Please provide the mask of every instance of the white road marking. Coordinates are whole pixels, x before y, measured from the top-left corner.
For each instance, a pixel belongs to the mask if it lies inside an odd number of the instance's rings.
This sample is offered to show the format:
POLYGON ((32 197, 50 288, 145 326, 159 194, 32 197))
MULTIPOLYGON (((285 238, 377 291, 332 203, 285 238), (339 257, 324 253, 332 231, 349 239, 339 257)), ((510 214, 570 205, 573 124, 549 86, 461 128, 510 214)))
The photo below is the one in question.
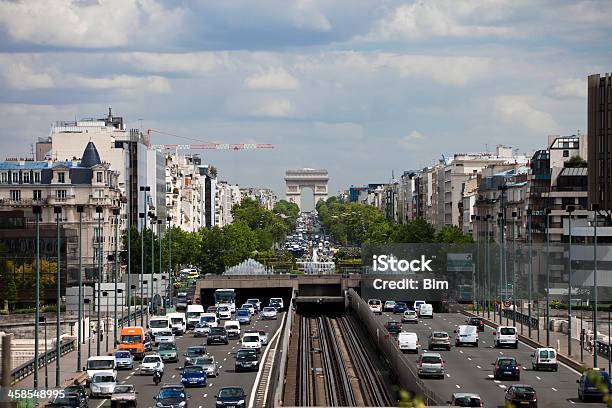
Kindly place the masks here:
POLYGON ((476 367, 479 369, 481 369, 481 366, 477 365, 476 367))
POLYGON ((490 375, 489 373, 488 378, 493 378, 494 377, 491 373, 490 375))
POLYGON ((506 389, 506 385, 502 384, 499 384, 498 386, 503 389, 506 389))
POLYGON ((556 392, 558 391, 556 388, 552 387, 551 389, 556 392))
POLYGON ((105 400, 102 401, 98 404, 96 408, 101 408, 102 406, 105 402, 105 400))
POLYGON ((226 361, 227 359, 228 358, 224 358, 223 361, 226 361))
POLYGON ((203 394, 203 398, 206 398, 207 396, 207 394, 203 394))
POLYGON ((232 353, 230 352, 226 353, 229 355, 232 353))
POLYGON ((458 353, 463 354, 463 351, 461 350, 458 351, 460 352, 458 353))
POLYGON ((460 389, 461 388, 460 385, 456 384, 455 383, 456 388, 460 389))
POLYGON ((224 366, 220 365, 219 368, 222 368, 224 366))
POLYGON ((539 380, 540 380, 542 379, 538 376, 535 377, 539 380))
POLYGON ((202 408, 201 404, 199 407, 198 405, 198 408, 202 408))
POLYGON ((214 385, 211 383, 210 382, 209 387, 212 387, 214 385))
POLYGON ((576 403, 572 400, 570 400, 568 401, 572 404, 574 404, 576 403))
POLYGON ((498 384, 502 381, 499 380, 494 380, 495 383, 498 384))
POLYGON ((176 376, 177 375, 172 375, 171 379, 172 378, 173 380, 176 376))
POLYGON ((451 376, 451 375, 447 373, 446 375, 449 379, 451 376))
POLYGON ((129 373, 131 374, 129 375, 134 375, 135 373, 135 371, 133 371, 129 373))
POLYGON ((469 357, 466 358, 470 361, 471 361, 473 360, 469 357))
POLYGON ((126 380, 130 379, 132 376, 133 375, 128 375, 127 377, 126 375, 126 380))
POLYGON ((482 343, 485 344, 486 344, 486 341, 483 340, 482 343))
POLYGON ((501 355, 503 355, 503 352, 501 351, 498 353, 501 355))

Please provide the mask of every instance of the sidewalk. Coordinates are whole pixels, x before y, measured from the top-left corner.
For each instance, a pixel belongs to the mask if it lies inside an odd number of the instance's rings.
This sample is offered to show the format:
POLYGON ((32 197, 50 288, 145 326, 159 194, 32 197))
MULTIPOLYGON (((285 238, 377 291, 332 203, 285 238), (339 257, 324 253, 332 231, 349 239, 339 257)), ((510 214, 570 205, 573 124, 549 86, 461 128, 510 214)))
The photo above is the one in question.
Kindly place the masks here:
MULTIPOLYGON (((593 353, 587 350, 587 341, 585 338, 585 347, 582 351, 582 357, 580 342, 578 339, 572 338, 572 352, 570 356, 568 353, 568 340, 567 333, 558 332, 549 330, 549 346, 555 349, 560 354, 569 358, 578 364, 589 368, 593 368, 593 353)), ((507 319, 503 315, 501 321, 501 325, 515 325, 519 334, 539 344, 543 347, 547 347, 547 335, 545 327, 537 327, 533 326, 531 330, 531 336, 529 336, 529 328, 527 324, 523 324, 517 319, 516 324, 513 323, 512 315, 510 314, 507 319)), ((598 353, 598 368, 608 370, 609 368, 609 361, 606 355, 598 353)), ((500 325, 499 314, 494 314, 492 310, 490 313, 491 318, 487 319, 487 314, 485 310, 484 315, 485 319, 500 325)), ((477 315, 483 318, 483 310, 477 315)))

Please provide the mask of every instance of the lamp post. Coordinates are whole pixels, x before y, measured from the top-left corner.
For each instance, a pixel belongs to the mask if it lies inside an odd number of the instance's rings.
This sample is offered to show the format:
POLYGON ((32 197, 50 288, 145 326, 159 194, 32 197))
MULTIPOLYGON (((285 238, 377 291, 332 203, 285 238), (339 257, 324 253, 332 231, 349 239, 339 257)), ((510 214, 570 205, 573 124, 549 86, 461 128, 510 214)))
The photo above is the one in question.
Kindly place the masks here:
POLYGON ((572 239, 571 222, 572 218, 572 214, 575 210, 575 205, 569 205, 566 207, 566 211, 569 215, 568 220, 568 234, 569 238, 568 257, 569 276, 568 279, 568 335, 567 339, 568 345, 568 356, 571 356, 572 352, 572 305, 571 301, 572 293, 572 266, 571 261, 572 239))
MULTIPOLYGON (((135 292, 137 287, 136 285, 132 284, 128 289, 128 296, 130 292, 135 292)), ((134 324, 136 324, 136 315, 134 315, 134 324)), ((133 296, 134 300, 134 304, 135 302, 135 296, 133 296)))
MULTIPOLYGON (((597 354, 598 346, 598 321, 597 317, 598 309, 598 283, 597 278, 598 270, 597 247, 597 234, 598 212, 600 208, 598 203, 591 203, 591 210, 594 214, 593 227, 594 231, 593 248, 594 278, 593 283, 593 335, 594 337, 593 342, 594 346, 593 361, 593 367, 598 367, 598 352, 597 354)), ((609 360, 612 356, 608 356, 609 360)))
POLYGON ((513 289, 512 302, 513 310, 512 308, 513 314, 512 312, 513 318, 513 326, 516 327, 516 302, 517 298, 516 285, 516 241, 517 238, 516 235, 517 213, 515 210, 511 214, 513 220, 512 227, 512 271, 513 277, 512 282, 513 289))
POLYGON ((60 273, 61 263, 61 249, 60 226, 60 220, 62 211, 61 207, 57 206, 53 208, 56 216, 57 246, 57 262, 56 285, 56 362, 56 377, 55 386, 60 387, 60 355, 61 341, 60 336, 61 328, 60 324, 61 304, 61 277, 60 273))
POLYGON ((155 270, 154 247, 154 241, 155 237, 154 232, 154 227, 157 223, 156 222, 156 217, 154 213, 150 211, 149 215, 150 219, 151 241, 151 269, 150 280, 149 295, 150 293, 149 300, 149 312, 151 312, 153 307, 153 302, 154 290, 153 286, 155 270))
MULTIPOLYGON (((109 303, 109 292, 107 291, 103 291, 102 294, 105 299, 106 307, 105 321, 104 319, 106 329, 108 326, 109 303)), ((108 352, 108 348, 109 332, 110 331, 106 330, 107 332, 105 337, 106 339, 105 344, 106 342, 106 352, 108 352)))
MULTIPOLYGON (((475 277, 477 277, 480 270, 479 265, 479 259, 480 261, 479 252, 479 247, 480 243, 479 238, 479 223, 480 217, 477 215, 471 215, 472 221, 476 221, 475 225, 476 227, 476 262, 474 266, 475 273, 475 277)), ((473 284, 474 288, 475 286, 474 295, 476 306, 476 313, 478 316, 480 309, 480 303, 479 292, 480 294, 478 283, 475 278, 473 284)))
POLYGON ((45 382, 45 389, 48 389, 49 385, 48 384, 48 357, 47 342, 48 344, 47 337, 47 324, 46 317, 44 316, 39 316, 39 322, 44 323, 44 338, 45 342, 44 351, 44 360, 45 382))
POLYGON ((528 255, 529 259, 528 280, 528 335, 531 339, 532 327, 532 268, 533 264, 532 255, 532 214, 533 212, 531 208, 527 209, 528 225, 528 255))
MULTIPOLYGON (((120 317, 121 322, 121 326, 123 329, 124 325, 123 321, 124 317, 124 312, 122 307, 121 312, 121 319, 120 317)), ((124 297, 123 293, 124 291, 123 289, 119 288, 116 293, 121 295, 121 299, 125 298, 124 297)), ((115 344, 117 344, 118 340, 116 336, 115 339, 115 344)))
POLYGON ((551 210, 550 208, 545 208, 546 224, 546 287, 547 285, 546 294, 546 343, 547 347, 550 347, 550 255, 550 226, 549 222, 551 210))
POLYGON ((115 237, 114 266, 114 298, 113 296, 114 304, 114 309, 113 328, 114 340, 116 343, 117 337, 117 296, 118 264, 118 243, 119 245, 118 236, 118 228, 120 208, 114 208, 113 211, 115 226, 115 237))
POLYGON ((485 242, 485 255, 487 275, 486 291, 487 293, 487 318, 490 319, 491 294, 491 287, 490 264, 490 257, 489 238, 490 234, 489 229, 489 222, 491 217, 490 214, 487 214, 485 220, 486 237, 485 242))
MULTIPOLYGON (((161 276, 162 274, 162 250, 161 233, 163 220, 161 218, 157 220, 158 242, 158 252, 159 250, 158 259, 159 264, 158 268, 158 272, 161 276)), ((156 286, 155 291, 159 294, 158 288, 156 283, 156 286)), ((163 301, 162 302, 164 308, 166 306, 165 305, 163 301)))
POLYGON ((97 215, 98 223, 97 234, 97 249, 98 247, 97 256, 98 265, 97 286, 96 306, 97 312, 97 328, 96 355, 99 356, 101 351, 100 352, 102 338, 101 313, 101 294, 102 272, 102 250, 101 243, 103 234, 101 229, 102 207, 98 205, 95 210, 97 215))
POLYGON ((173 294, 174 290, 173 283, 172 258, 172 228, 171 223, 172 217, 167 215, 168 227, 168 253, 169 251, 168 260, 168 264, 169 286, 169 306, 172 307, 173 303, 173 294))
POLYGON ((141 319, 141 326, 145 327, 144 326, 144 289, 143 285, 145 264, 144 261, 144 232, 146 228, 146 218, 145 218, 147 211, 147 191, 151 191, 149 186, 140 186, 139 190, 143 193, 143 212, 138 213, 141 220, 141 257, 140 280, 140 297, 141 319))
POLYGON ((89 306, 87 307, 88 311, 88 323, 89 321, 88 328, 88 358, 91 357, 91 339, 92 335, 91 330, 91 300, 88 298, 84 298, 83 303, 89 306))
POLYGON ((39 206, 33 206, 33 214, 35 218, 36 240, 35 247, 36 245, 36 266, 35 289, 35 334, 34 357, 35 366, 34 367, 34 389, 38 389, 39 375, 39 338, 40 304, 40 219, 42 208, 39 206))
POLYGON ((78 285, 78 321, 77 325, 78 329, 77 344, 77 360, 76 369, 77 371, 81 370, 82 366, 82 354, 81 356, 82 348, 82 331, 83 309, 82 298, 83 300, 83 284, 82 279, 83 275, 82 252, 82 217, 84 210, 84 206, 78 205, 76 209, 79 216, 79 262, 78 285))

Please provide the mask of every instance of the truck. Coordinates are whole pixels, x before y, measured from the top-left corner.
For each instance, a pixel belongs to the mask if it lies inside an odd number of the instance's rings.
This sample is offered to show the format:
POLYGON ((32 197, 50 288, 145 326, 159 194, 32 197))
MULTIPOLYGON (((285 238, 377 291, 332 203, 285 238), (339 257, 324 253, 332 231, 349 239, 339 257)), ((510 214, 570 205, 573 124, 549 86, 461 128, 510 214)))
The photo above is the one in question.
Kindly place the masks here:
POLYGON ((142 359, 145 354, 145 330, 140 326, 136 326, 134 327, 125 327, 121 329, 119 347, 120 350, 124 350, 129 351, 133 355, 135 359, 142 359))
POLYGON ((199 304, 193 304, 187 306, 186 315, 187 322, 186 323, 187 329, 191 329, 195 327, 200 321, 200 315, 205 312, 204 307, 199 304))
POLYGON ((87 376, 86 380, 86 384, 89 385, 93 376, 97 373, 109 372, 116 378, 117 373, 116 368, 116 360, 114 355, 110 356, 92 356, 87 359, 87 364, 85 369, 87 376))

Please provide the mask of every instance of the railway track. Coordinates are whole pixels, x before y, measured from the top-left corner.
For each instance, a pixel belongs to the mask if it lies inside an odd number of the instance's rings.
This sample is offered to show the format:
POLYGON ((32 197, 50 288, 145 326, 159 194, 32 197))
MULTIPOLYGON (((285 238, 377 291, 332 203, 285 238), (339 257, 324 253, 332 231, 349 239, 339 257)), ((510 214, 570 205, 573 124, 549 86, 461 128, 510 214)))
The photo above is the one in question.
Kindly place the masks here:
POLYGON ((350 407, 361 406, 389 406, 393 404, 380 374, 378 366, 369 351, 356 324, 347 315, 333 318, 324 316, 312 317, 303 316, 300 318, 298 367, 299 373, 297 400, 300 406, 346 406, 350 407))

